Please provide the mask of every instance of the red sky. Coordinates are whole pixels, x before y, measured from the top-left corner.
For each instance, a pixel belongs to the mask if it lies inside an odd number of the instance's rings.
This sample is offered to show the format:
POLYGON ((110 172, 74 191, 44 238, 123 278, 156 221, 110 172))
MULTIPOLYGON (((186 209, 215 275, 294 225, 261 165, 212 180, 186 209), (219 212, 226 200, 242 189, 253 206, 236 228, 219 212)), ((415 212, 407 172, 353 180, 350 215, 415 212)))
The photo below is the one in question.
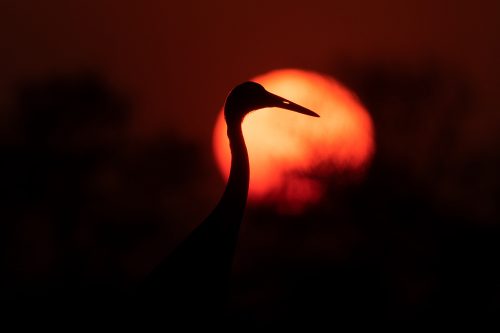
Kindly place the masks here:
POLYGON ((9 122, 2 122, 17 82, 89 70, 96 71, 112 84, 111 89, 132 99, 134 113, 133 132, 142 137, 176 133, 184 137, 150 146, 126 147, 95 162, 95 172, 88 171, 89 179, 96 179, 96 189, 87 184, 79 164, 65 171, 65 164, 55 164, 59 155, 41 157, 42 167, 25 161, 37 161, 38 155, 22 145, 5 148, 8 173, 3 173, 8 194, 15 187, 7 215, 14 211, 12 221, 0 224, 4 240, 8 276, 51 276, 68 273, 72 282, 76 265, 83 281, 115 279, 115 270, 126 260, 130 276, 139 275, 181 240, 216 204, 224 185, 216 176, 216 166, 209 170, 200 151, 210 153, 213 125, 227 93, 235 84, 273 69, 295 67, 334 74, 343 72, 346 62, 362 75, 371 68, 367 82, 358 93, 371 102, 375 128, 378 163, 366 184, 352 196, 350 191, 333 190, 317 210, 297 220, 287 220, 264 211, 251 211, 242 229, 235 269, 243 301, 262 306, 259 313, 268 313, 267 302, 288 293, 286 310, 294 299, 298 310, 314 314, 346 313, 344 301, 362 301, 366 292, 369 306, 354 312, 387 313, 391 319, 422 314, 455 320, 473 309, 482 320, 488 306, 498 308, 493 301, 499 275, 494 272, 498 232, 484 227, 498 223, 498 173, 500 138, 500 0, 341 0, 282 1, 278 0, 175 0, 0 0, 0 145, 9 122), (321 279, 305 280, 301 297, 287 289, 313 265, 321 279), (26 174, 33 193, 18 194, 26 174), (327 312, 318 306, 317 299, 335 303, 327 312), (379 70, 388 70, 385 83, 378 79, 379 70), (426 82, 427 74, 438 76, 437 84, 426 82), (67 214, 76 218, 66 227, 67 214), (61 212, 61 202, 72 203, 61 212), (138 246, 129 256, 129 245, 138 246))
MULTIPOLYGON (((334 72, 339 61, 348 60, 358 64, 387 63, 399 66, 410 66, 434 62, 458 72, 470 80, 488 110, 500 109, 496 94, 500 86, 499 58, 500 2, 492 1, 315 1, 158 1, 127 2, 118 0, 96 1, 81 0, 67 1, 4 0, 0 5, 0 39, 3 43, 0 58, 0 87, 2 92, 18 80, 88 68, 100 70, 111 82, 133 97, 137 112, 136 130, 142 134, 173 129, 191 138, 209 141, 217 112, 228 90, 236 83, 275 68, 295 67, 334 72)), ((495 132, 492 125, 483 132, 495 132)))

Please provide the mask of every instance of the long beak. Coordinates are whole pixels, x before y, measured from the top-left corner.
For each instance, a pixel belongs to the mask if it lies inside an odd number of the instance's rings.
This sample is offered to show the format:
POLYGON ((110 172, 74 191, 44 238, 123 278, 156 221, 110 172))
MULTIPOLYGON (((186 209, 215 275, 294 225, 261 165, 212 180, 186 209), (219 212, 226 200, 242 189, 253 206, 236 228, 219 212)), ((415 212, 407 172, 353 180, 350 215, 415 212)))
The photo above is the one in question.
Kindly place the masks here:
POLYGON ((269 105, 273 107, 276 107, 289 110, 300 113, 306 115, 316 117, 320 117, 318 114, 308 109, 290 101, 284 98, 268 92, 268 94, 270 101, 269 105))

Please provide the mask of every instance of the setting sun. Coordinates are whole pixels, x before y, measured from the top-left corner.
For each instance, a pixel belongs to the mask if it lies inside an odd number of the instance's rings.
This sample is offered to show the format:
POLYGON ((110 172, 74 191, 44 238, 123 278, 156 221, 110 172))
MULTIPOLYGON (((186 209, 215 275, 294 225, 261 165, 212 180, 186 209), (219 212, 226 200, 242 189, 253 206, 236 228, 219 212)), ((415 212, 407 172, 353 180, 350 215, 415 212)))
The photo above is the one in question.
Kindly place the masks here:
MULTIPOLYGON (((288 69, 273 71, 250 80, 261 84, 268 90, 314 111, 319 114, 320 118, 303 117, 302 115, 276 108, 265 109, 250 113, 243 122, 243 130, 250 157, 250 178, 249 201, 256 203, 263 202, 275 204, 280 210, 288 212, 299 212, 309 205, 320 200, 325 190, 324 185, 319 179, 344 171, 363 171, 368 164, 374 151, 373 128, 371 118, 354 94, 330 77, 313 72, 288 69), (314 177, 317 173, 322 177, 314 177)), ((213 141, 216 160, 223 175, 227 179, 230 167, 230 153, 222 109, 215 124, 213 141)))

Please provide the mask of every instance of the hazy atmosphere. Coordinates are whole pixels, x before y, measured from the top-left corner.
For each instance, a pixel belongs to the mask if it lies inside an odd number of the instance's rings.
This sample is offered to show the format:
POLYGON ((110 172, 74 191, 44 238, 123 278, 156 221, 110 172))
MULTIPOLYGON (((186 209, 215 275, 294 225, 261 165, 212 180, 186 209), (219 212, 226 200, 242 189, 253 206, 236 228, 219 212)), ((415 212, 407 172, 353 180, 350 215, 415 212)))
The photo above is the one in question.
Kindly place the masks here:
POLYGON ((337 80, 355 94, 373 121, 374 153, 360 178, 337 170, 319 176, 313 168, 307 175, 326 188, 319 201, 296 214, 286 214, 271 201, 247 204, 232 268, 228 317, 237 324, 258 328, 271 324, 323 323, 332 327, 341 319, 356 323, 370 320, 416 322, 431 320, 459 322, 494 319, 500 311, 500 275, 498 271, 500 203, 500 62, 500 1, 250 1, 59 1, 3 0, 0 4, 0 148, 3 207, 0 218, 1 292, 18 313, 36 312, 50 302, 91 305, 137 284, 211 212, 226 187, 213 153, 213 130, 227 94, 235 85, 272 70, 294 68, 326 74, 337 80))

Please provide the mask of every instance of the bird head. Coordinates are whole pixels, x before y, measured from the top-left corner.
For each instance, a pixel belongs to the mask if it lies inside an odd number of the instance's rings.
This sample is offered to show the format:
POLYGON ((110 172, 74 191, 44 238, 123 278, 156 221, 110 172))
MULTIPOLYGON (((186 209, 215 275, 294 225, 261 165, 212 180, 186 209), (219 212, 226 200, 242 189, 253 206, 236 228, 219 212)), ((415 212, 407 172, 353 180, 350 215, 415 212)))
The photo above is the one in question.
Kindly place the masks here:
POLYGON ((269 92, 261 85, 252 81, 248 81, 236 86, 229 94, 226 100, 224 111, 226 120, 227 122, 240 121, 250 112, 258 109, 275 107, 289 110, 315 117, 319 117, 319 115, 308 109, 292 102, 282 97, 276 95, 269 92))

